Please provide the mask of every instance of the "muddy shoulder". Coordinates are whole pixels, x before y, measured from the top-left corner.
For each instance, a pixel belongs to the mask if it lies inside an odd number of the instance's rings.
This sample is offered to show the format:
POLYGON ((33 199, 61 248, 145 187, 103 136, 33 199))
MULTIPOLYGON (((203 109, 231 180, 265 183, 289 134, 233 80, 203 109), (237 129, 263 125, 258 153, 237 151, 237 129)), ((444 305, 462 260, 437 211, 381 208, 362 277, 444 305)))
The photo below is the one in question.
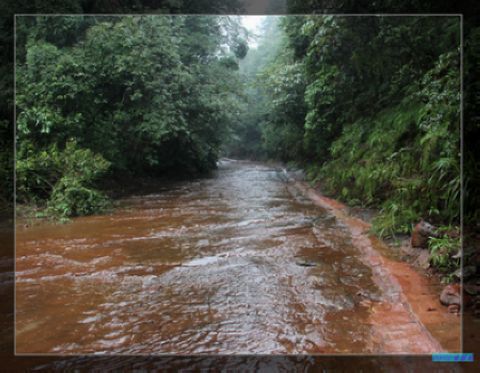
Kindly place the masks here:
POLYGON ((370 234, 371 223, 380 210, 348 207, 336 200, 324 197, 321 192, 321 183, 313 184, 306 182, 305 173, 300 170, 290 170, 283 168, 288 180, 301 189, 316 203, 330 211, 336 218, 347 224, 350 228, 354 242, 358 240, 358 246, 367 263, 372 252, 380 256, 382 265, 389 278, 393 277, 393 283, 399 284, 401 288, 403 303, 408 307, 413 318, 419 321, 426 329, 434 339, 438 341, 444 350, 450 352, 461 352, 461 313, 449 313, 449 308, 440 302, 441 296, 446 284, 441 284, 439 276, 432 274, 429 263, 428 249, 411 248, 411 237, 407 235, 392 237, 381 239, 370 234))

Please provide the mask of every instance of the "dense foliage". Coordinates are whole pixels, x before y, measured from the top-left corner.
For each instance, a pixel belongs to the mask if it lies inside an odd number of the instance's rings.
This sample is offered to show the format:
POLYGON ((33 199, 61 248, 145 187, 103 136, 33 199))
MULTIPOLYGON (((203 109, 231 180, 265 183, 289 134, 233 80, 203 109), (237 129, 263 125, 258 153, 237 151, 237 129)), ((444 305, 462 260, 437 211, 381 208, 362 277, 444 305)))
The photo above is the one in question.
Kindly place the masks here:
MULTIPOLYGON (((220 0, 204 0, 198 1, 176 0, 68 0, 60 2, 56 0, 31 1, 18 0, 5 0, 0 3, 0 82, 1 88, 0 93, 0 154, 0 216, 13 216, 14 186, 14 129, 15 125, 14 110, 14 25, 16 21, 15 14, 154 14, 233 14, 244 11, 244 4, 239 0, 232 0, 227 3, 220 0)), ((74 19, 70 17, 63 20, 58 19, 54 22, 41 23, 35 28, 37 18, 30 26, 32 32, 45 37, 45 41, 59 48, 70 47, 79 39, 87 28, 91 26, 93 18, 81 17, 74 19)), ((17 46, 18 57, 25 53, 26 41, 17 35, 17 46)))
MULTIPOLYGON (((348 203, 382 207, 383 212, 377 225, 382 232, 411 231, 419 217, 445 223, 458 223, 460 211, 460 26, 459 17, 389 17, 288 16, 280 19, 276 48, 270 47, 271 56, 261 66, 256 83, 269 98, 262 113, 247 120, 256 121, 262 148, 268 157, 285 161, 301 161, 309 167, 311 177, 322 182, 327 192, 343 199, 348 203)), ((256 56, 266 49, 260 49, 251 53, 256 56)), ((267 37, 263 43, 272 43, 272 37, 267 37)))
MULTIPOLYGON (((336 197, 342 196, 351 204, 362 203, 382 207, 384 213, 375 226, 381 232, 410 229, 418 216, 442 225, 449 221, 458 226, 463 221, 470 232, 478 226, 480 206, 480 124, 478 120, 478 93, 480 48, 479 41, 480 3, 467 1, 429 0, 412 2, 403 0, 381 0, 373 2, 366 0, 318 0, 287 0, 287 14, 437 14, 426 21, 419 19, 390 29, 375 30, 375 24, 381 17, 373 17, 365 24, 352 29, 357 37, 365 41, 363 53, 353 56, 347 49, 346 56, 352 56, 351 65, 363 58, 363 72, 377 84, 372 87, 367 78, 365 87, 360 86, 356 93, 367 106, 356 107, 370 116, 346 118, 341 136, 335 139, 325 153, 323 163, 316 161, 311 167, 313 176, 327 181, 327 189, 336 197), (400 57, 403 68, 393 72, 395 77, 376 73, 389 71, 387 65, 378 64, 379 60, 388 61, 387 53, 397 57, 390 60, 393 68, 400 57), (436 27, 432 23, 439 14, 463 16, 460 30, 460 16, 455 16, 457 24, 446 22, 443 29, 441 21, 436 27), (460 83, 459 58, 463 52, 463 92, 460 83), (459 32, 463 33, 463 49, 459 49, 459 32), (370 103, 363 99, 374 88, 370 103), (380 70, 364 71, 373 64, 380 70), (460 115, 460 95, 463 111, 460 115), (398 81, 395 88, 392 84, 394 79, 398 81), (464 133, 459 140, 459 131, 464 133), (417 27, 423 23, 425 28, 417 27)), ((339 47, 337 42, 344 44, 347 31, 343 23, 341 28, 330 27, 317 33, 315 37, 331 34, 329 47, 324 39, 322 47, 326 55, 339 47)), ((298 52, 299 59, 307 61, 312 50, 311 40, 306 33, 291 45, 298 52)), ((465 246, 463 256, 459 254, 454 258, 463 258, 465 271, 471 274, 475 257, 465 246)), ((346 71, 329 70, 334 80, 344 79, 346 71)), ((342 94, 355 93, 354 85, 348 87, 342 94)), ((320 118, 326 111, 321 109, 312 119, 320 118)), ((441 268, 448 258, 448 253, 442 257, 441 268)), ((433 242, 432 250, 444 241, 433 242)), ((464 244, 469 245, 468 233, 464 238, 464 244)), ((336 55, 341 66, 342 56, 336 55)), ((333 105, 337 106, 342 103, 336 100, 333 105)), ((295 32, 287 29, 295 38, 295 32)), ((341 117, 344 112, 336 110, 341 117)))
POLYGON ((105 207, 104 197, 92 189, 94 179, 105 175, 125 179, 146 175, 157 177, 170 174, 194 174, 215 168, 221 145, 229 135, 238 109, 236 73, 239 58, 244 58, 248 49, 244 33, 235 19, 230 17, 195 16, 61 17, 36 16, 18 18, 18 38, 26 41, 25 54, 20 53, 17 60, 17 198, 27 201, 47 199, 65 216, 92 212, 105 207), (49 33, 56 33, 66 25, 71 35, 65 34, 58 41, 49 33), (79 25, 88 25, 75 34, 69 29, 79 25))

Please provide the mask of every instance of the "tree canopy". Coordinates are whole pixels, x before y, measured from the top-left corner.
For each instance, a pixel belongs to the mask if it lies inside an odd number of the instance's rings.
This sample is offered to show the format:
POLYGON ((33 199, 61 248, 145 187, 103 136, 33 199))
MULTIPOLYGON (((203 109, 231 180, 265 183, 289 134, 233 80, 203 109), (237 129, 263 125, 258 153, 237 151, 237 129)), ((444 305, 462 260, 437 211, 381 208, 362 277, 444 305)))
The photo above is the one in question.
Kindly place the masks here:
POLYGON ((95 207, 104 208, 103 197, 93 189, 93 180, 105 175, 127 179, 144 175, 161 176, 173 173, 194 174, 215 168, 221 146, 230 133, 238 110, 236 70, 239 58, 246 56, 248 35, 234 17, 220 16, 73 16, 69 17, 43 16, 18 18, 18 39, 25 41, 25 48, 19 50, 17 69, 17 197, 21 200, 50 197, 51 211, 61 211, 67 216, 95 211, 95 207), (54 37, 66 24, 68 31, 58 40, 54 37), (83 200, 88 201, 88 208, 79 207, 83 200), (79 29, 76 34, 70 28, 79 29))

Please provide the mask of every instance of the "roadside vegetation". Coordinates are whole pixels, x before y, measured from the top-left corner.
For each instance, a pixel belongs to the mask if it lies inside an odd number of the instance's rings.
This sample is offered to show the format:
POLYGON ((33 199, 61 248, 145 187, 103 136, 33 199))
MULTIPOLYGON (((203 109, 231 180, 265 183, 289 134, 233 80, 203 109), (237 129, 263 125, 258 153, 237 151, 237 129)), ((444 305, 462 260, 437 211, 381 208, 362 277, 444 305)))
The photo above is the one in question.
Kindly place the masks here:
MULTIPOLYGON (((461 263, 460 238, 462 178, 461 167, 461 102, 460 17, 399 17, 383 16, 344 17, 328 16, 296 16, 269 18, 264 23, 264 37, 240 64, 240 70, 245 76, 250 92, 247 114, 240 119, 241 126, 237 127, 238 139, 232 143, 230 156, 281 161, 306 169, 312 184, 320 185, 322 193, 342 201, 352 207, 373 208, 379 211, 373 223, 372 233, 385 237, 412 234, 414 227, 421 221, 427 221, 439 228, 437 236, 430 239, 431 265, 441 272, 449 274, 447 281, 458 280, 461 276, 458 269, 461 263), (443 231, 456 233, 447 235, 443 231)), ((465 167, 463 186, 466 199, 478 203, 478 192, 471 181, 479 176, 465 167)), ((465 252, 465 274, 470 276, 476 273, 474 250, 470 247, 465 252)), ((464 220, 470 228, 476 224, 478 210, 470 205, 464 209, 464 220)), ((478 55, 474 42, 477 29, 471 29, 465 43, 469 46, 467 55, 478 55)), ((467 166, 475 166, 471 150, 467 149, 464 161, 467 166)), ((469 227, 465 233, 467 239, 472 231, 469 227)), ((465 70, 470 73, 468 61, 465 70)))
POLYGON ((241 64, 241 71, 249 76, 253 90, 251 107, 244 119, 246 131, 239 133, 238 145, 248 144, 245 154, 256 154, 263 158, 300 162, 308 171, 311 180, 323 182, 325 193, 336 195, 349 204, 380 207, 383 212, 377 225, 381 235, 411 231, 420 217, 444 224, 458 223, 460 208, 460 62, 459 54, 460 26, 458 17, 375 17, 297 16, 280 18, 277 23, 268 20, 266 26, 269 30, 262 46, 252 51, 241 64), (276 45, 272 45, 270 34, 275 35, 276 45), (269 57, 262 56, 268 50, 272 51, 269 57), (252 121, 252 112, 258 116, 252 121), (258 126, 252 129, 252 122, 258 126))

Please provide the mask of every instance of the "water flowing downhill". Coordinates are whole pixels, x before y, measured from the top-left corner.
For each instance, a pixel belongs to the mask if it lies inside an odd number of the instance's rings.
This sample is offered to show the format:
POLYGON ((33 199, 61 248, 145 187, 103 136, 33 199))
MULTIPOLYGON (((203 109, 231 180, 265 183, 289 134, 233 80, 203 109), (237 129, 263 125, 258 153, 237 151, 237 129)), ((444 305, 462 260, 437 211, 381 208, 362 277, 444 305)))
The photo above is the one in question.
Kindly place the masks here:
POLYGON ((122 201, 131 208, 115 210, 111 215, 76 218, 72 224, 63 226, 36 226, 26 229, 16 228, 16 352, 22 354, 46 353, 73 354, 105 353, 136 354, 282 354, 418 352, 434 352, 440 349, 398 298, 386 293, 373 279, 375 271, 362 260, 362 252, 354 245, 350 228, 323 208, 313 204, 306 194, 291 185, 283 171, 267 165, 250 162, 221 161, 218 169, 211 177, 165 184, 165 188, 132 196, 122 201), (387 309, 396 314, 403 323, 385 322, 381 334, 372 316, 373 310, 387 309))

